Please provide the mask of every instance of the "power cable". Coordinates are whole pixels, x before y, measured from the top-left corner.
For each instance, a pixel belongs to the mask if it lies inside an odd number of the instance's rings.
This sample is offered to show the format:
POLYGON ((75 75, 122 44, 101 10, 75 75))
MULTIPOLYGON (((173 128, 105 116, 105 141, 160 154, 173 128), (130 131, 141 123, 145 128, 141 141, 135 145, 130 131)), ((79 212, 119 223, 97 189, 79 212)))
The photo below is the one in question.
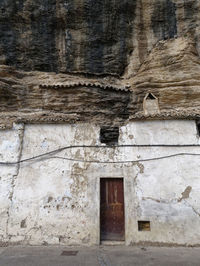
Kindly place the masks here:
POLYGON ((177 153, 169 155, 151 158, 146 159, 142 159, 125 161, 108 161, 88 160, 84 160, 72 158, 56 156, 52 156, 55 154, 67 149, 84 148, 110 148, 131 147, 200 147, 200 145, 173 145, 158 144, 154 145, 125 145, 105 146, 86 145, 68 146, 61 148, 42 154, 25 159, 17 161, 18 162, 0 162, 0 165, 14 165, 34 160, 41 159, 49 159, 54 158, 78 162, 108 164, 116 164, 135 163, 149 161, 160 160, 162 159, 175 157, 180 156, 200 156, 200 154, 196 153, 177 153), (51 156, 52 157, 47 157, 47 156, 51 156))
POLYGON ((150 161, 160 160, 164 159, 169 158, 180 156, 200 156, 200 154, 188 153, 177 153, 175 154, 174 154, 166 156, 157 157, 145 159, 132 160, 128 161, 106 161, 88 160, 82 160, 69 158, 65 157, 55 156, 48 158, 51 159, 61 159, 71 161, 86 163, 92 163, 109 164, 117 164, 134 163, 150 161))

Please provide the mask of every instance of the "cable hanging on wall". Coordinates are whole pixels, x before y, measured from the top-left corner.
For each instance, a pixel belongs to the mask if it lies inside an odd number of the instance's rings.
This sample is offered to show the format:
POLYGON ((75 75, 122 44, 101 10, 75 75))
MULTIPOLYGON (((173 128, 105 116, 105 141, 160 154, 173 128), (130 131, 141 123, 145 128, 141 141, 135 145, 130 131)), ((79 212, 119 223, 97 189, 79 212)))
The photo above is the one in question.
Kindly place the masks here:
POLYGON ((77 162, 88 163, 110 164, 119 164, 134 163, 152 161, 159 160, 176 157, 181 156, 200 156, 200 154, 198 153, 191 153, 185 152, 172 154, 164 156, 149 158, 133 160, 121 161, 108 161, 88 160, 84 160, 73 158, 57 156, 53 156, 56 154, 63 151, 68 149, 83 148, 112 148, 133 147, 200 147, 200 145, 165 145, 159 144, 157 145, 125 145, 105 146, 90 146, 88 145, 68 146, 61 148, 45 153, 25 159, 20 160, 15 162, 0 162, 0 165, 15 165, 31 161, 41 160, 60 159, 77 162))

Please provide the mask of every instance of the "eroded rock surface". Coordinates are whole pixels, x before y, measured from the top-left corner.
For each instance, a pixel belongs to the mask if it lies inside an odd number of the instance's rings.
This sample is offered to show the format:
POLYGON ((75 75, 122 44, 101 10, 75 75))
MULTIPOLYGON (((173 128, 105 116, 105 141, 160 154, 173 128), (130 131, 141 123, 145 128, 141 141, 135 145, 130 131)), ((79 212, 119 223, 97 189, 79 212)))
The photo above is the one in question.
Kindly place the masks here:
POLYGON ((200 48, 199 35, 200 11, 200 2, 193 0, 184 1, 180 0, 131 0, 116 1, 70 0, 34 1, 30 0, 8 1, 0 0, 0 100, 0 124, 12 127, 13 122, 37 123, 42 122, 71 122, 92 121, 96 123, 122 124, 131 119, 152 118, 199 118, 200 114, 199 102, 200 98, 200 78, 199 80, 200 62, 199 54, 200 48), (145 114, 143 102, 147 93, 153 93, 157 98, 159 105, 156 109, 160 112, 151 115, 145 114))
POLYGON ((88 121, 103 124, 122 124, 129 120, 135 119, 154 118, 158 119, 179 118, 187 118, 195 119, 200 117, 200 110, 199 106, 200 96, 200 81, 199 77, 200 67, 200 59, 193 39, 189 37, 184 38, 180 38, 161 41, 154 47, 134 77, 127 79, 118 79, 111 77, 107 77, 103 78, 95 76, 88 78, 80 75, 76 75, 36 72, 26 72, 17 70, 13 67, 5 66, 0 66, 0 124, 12 127, 13 122, 35 123, 68 122, 76 123, 88 121), (152 93, 157 99, 158 107, 156 108, 159 112, 155 112, 146 113, 144 109, 144 99, 148 93, 152 93))
POLYGON ((197 114, 199 112, 200 90, 200 81, 199 77, 200 67, 200 62, 198 53, 196 49, 195 42, 189 37, 187 38, 179 38, 166 41, 160 41, 152 50, 145 61, 142 65, 137 73, 133 78, 129 80, 134 94, 133 101, 136 107, 135 112, 142 111, 142 102, 147 92, 150 92, 159 98, 159 105, 162 111, 169 112, 173 112, 179 110, 183 112, 186 117, 188 115, 192 112, 197 114))
POLYGON ((112 0, 50 0, 20 0, 16 1, 8 0, 0 0, 0 63, 14 66, 27 71, 31 71, 35 70, 44 71, 96 74, 101 75, 121 75, 130 76, 136 73, 139 67, 153 47, 158 41, 176 37, 184 36, 189 32, 193 34, 198 52, 200 51, 199 33, 200 15, 200 2, 196 0, 112 0))

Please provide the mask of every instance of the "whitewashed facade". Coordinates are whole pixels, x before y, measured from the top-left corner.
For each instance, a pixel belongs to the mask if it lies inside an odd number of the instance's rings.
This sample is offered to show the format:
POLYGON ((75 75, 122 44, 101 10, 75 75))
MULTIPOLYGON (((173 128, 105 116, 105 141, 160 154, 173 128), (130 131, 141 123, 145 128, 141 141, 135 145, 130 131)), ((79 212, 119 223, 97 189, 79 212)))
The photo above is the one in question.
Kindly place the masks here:
POLYGON ((200 140, 194 120, 168 120, 158 121, 130 122, 120 128, 118 146, 110 147, 100 143, 100 126, 90 124, 45 124, 29 125, 17 124, 10 130, 0 130, 0 161, 4 163, 22 161, 36 156, 40 157, 17 164, 0 164, 0 241, 10 243, 37 244, 100 245, 100 224, 99 220, 100 206, 100 178, 109 177, 124 178, 125 224, 125 245, 131 245, 142 242, 159 244, 200 245, 200 181, 200 140), (138 231, 138 224, 141 220, 150 221, 151 231, 138 231), (59 151, 57 150, 65 147, 67 148, 59 151), (57 152, 45 155, 52 151, 57 152), (164 158, 169 155, 173 157, 164 158))

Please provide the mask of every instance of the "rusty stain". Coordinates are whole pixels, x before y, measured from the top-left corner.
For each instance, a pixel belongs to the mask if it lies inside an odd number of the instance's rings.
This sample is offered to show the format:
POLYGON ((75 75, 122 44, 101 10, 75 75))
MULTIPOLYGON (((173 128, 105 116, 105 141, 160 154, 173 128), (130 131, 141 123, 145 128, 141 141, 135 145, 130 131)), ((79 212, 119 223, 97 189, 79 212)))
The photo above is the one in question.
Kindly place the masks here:
POLYGON ((185 199, 188 199, 192 190, 192 188, 193 187, 189 186, 184 190, 185 191, 181 193, 182 195, 182 197, 178 199, 178 202, 180 202, 185 199))

